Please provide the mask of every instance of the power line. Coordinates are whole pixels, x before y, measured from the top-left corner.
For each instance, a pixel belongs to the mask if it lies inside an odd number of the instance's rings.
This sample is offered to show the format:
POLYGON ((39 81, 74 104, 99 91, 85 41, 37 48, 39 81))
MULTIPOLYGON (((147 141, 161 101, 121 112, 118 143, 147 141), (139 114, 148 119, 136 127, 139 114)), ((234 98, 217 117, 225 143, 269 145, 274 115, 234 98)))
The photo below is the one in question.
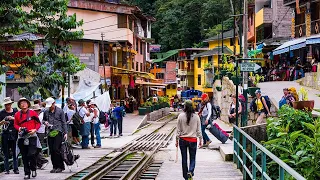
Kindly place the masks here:
POLYGON ((108 27, 110 27, 123 24, 127 24, 127 22, 122 23, 118 24, 119 23, 115 24, 109 25, 96 28, 95 28, 84 30, 82 31, 90 31, 102 29, 108 27))
POLYGON ((101 18, 96 19, 82 23, 84 24, 93 22, 105 19, 115 16, 117 15, 112 15, 110 16, 109 16, 101 18))

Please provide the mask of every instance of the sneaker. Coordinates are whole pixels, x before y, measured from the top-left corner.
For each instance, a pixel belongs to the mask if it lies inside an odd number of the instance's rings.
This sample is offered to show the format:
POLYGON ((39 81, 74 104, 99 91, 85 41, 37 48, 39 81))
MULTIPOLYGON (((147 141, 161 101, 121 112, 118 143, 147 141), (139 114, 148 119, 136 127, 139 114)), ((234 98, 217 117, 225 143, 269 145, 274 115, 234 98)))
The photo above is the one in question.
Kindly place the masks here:
POLYGON ((42 169, 46 169, 45 168, 49 163, 49 161, 45 162, 41 165, 39 169, 44 170, 42 169))
POLYGON ((36 177, 37 176, 37 172, 35 171, 30 172, 32 173, 32 177, 36 177))
POLYGON ((55 173, 56 171, 56 169, 53 169, 49 172, 51 173, 55 173))
POLYGON ((74 161, 78 160, 80 157, 80 155, 75 155, 74 157, 74 161))
POLYGON ((231 134, 228 138, 232 141, 233 140, 233 136, 231 134))
POLYGON ((192 180, 193 178, 192 173, 190 172, 186 175, 188 176, 188 180, 192 180))
POLYGON ((97 144, 96 146, 93 147, 96 148, 101 148, 101 145, 98 146, 97 144))
POLYGON ((207 148, 209 145, 209 143, 210 145, 212 141, 210 140, 208 141, 207 141, 205 145, 206 145, 207 148))
POLYGON ((55 170, 57 171, 54 173, 61 173, 63 170, 59 168, 55 170))
POLYGON ((14 170, 14 174, 19 174, 19 170, 14 170))
POLYGON ((123 136, 123 134, 118 135, 121 136, 123 136))
POLYGON ((89 147, 82 147, 82 149, 91 149, 91 147, 87 146, 89 147))
POLYGON ((24 179, 30 179, 30 175, 26 175, 25 174, 24 179))
POLYGON ((10 174, 10 171, 6 171, 5 174, 10 174))
POLYGON ((109 136, 112 137, 114 135, 110 134, 109 136))

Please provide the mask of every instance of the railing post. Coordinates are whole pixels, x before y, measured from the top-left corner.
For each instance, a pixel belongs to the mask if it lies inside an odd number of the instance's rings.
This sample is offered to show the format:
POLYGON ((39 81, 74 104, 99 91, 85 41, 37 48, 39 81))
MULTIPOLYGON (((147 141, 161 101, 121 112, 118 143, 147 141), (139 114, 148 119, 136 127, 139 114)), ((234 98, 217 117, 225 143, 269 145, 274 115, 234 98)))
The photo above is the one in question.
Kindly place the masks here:
POLYGON ((264 174, 266 171, 266 155, 263 151, 262 154, 262 180, 265 180, 266 179, 264 175, 264 174))
MULTIPOLYGON (((237 156, 235 155, 236 149, 237 143, 236 145, 236 140, 234 140, 233 143, 234 144, 233 148, 234 152, 233 152, 233 161, 235 164, 237 160, 237 156)), ((234 139, 236 138, 236 134, 235 136, 236 132, 236 130, 233 126, 234 139)))
MULTIPOLYGON (((237 130, 235 131, 235 135, 237 143, 237 144, 236 148, 237 156, 240 156, 239 151, 239 143, 238 145, 240 137, 238 136, 240 136, 240 132, 237 130)), ((240 169, 240 164, 239 157, 237 157, 237 168, 240 169)))
POLYGON ((256 178, 256 171, 257 169, 254 163, 256 163, 256 146, 253 142, 252 145, 252 174, 253 180, 257 179, 256 178))
POLYGON ((284 170, 280 165, 279 168, 279 180, 284 180, 284 170))
POLYGON ((246 167, 246 159, 247 157, 245 153, 246 151, 246 137, 244 136, 242 136, 242 145, 243 149, 242 154, 243 163, 242 168, 243 175, 243 179, 246 180, 247 174, 245 167, 246 167))

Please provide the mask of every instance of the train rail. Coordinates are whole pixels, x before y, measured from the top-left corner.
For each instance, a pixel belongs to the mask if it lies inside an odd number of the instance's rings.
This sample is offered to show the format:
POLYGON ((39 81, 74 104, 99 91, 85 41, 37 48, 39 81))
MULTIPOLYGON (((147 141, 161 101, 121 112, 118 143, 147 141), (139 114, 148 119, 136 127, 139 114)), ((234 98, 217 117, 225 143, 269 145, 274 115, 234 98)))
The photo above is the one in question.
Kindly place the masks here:
POLYGON ((165 127, 166 131, 158 131, 161 129, 174 119, 171 118, 166 121, 159 127, 149 134, 145 134, 129 143, 119 150, 121 151, 117 153, 113 152, 103 157, 96 162, 90 166, 75 174, 67 178, 69 180, 94 180, 98 179, 105 180, 123 180, 146 179, 142 177, 147 177, 148 173, 148 169, 153 166, 153 168, 157 165, 151 165, 155 162, 152 162, 153 156, 160 148, 167 146, 167 145, 171 138, 176 127, 166 128, 165 127), (117 154, 113 157, 111 157, 111 154, 117 154))

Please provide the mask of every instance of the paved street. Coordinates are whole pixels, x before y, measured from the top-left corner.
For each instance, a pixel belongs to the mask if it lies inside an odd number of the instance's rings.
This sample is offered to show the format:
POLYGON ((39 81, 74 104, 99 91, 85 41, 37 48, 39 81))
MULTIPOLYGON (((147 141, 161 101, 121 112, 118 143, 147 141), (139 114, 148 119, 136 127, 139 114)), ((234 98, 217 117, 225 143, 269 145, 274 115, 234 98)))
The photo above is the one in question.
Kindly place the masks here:
MULTIPOLYGON (((308 96, 309 100, 314 100, 315 102, 314 110, 315 109, 320 109, 320 97, 317 95, 320 95, 320 91, 318 90, 303 86, 299 85, 299 84, 293 81, 279 81, 275 82, 265 82, 258 84, 258 87, 260 87, 263 95, 267 95, 271 98, 272 98, 277 102, 275 105, 278 109, 279 105, 278 102, 279 102, 283 95, 283 89, 286 88, 295 87, 298 93, 301 87, 304 87, 307 91, 308 89, 308 96)), ((315 111, 312 112, 315 114, 320 115, 320 113, 315 111)))

